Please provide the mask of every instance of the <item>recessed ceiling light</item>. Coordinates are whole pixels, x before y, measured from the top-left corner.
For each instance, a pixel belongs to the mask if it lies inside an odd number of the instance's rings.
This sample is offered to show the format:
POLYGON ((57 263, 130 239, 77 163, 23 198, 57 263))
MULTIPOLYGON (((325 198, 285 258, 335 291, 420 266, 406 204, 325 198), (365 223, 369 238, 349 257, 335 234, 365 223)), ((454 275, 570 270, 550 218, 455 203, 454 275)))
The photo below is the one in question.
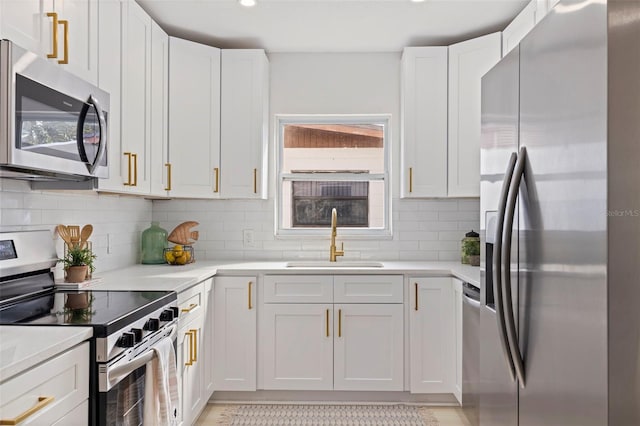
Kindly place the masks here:
POLYGON ((413 2, 420 3, 418 2, 423 2, 426 0, 410 0, 413 2))
POLYGON ((239 0, 239 3, 243 6, 248 7, 252 7, 256 5, 256 0, 239 0))

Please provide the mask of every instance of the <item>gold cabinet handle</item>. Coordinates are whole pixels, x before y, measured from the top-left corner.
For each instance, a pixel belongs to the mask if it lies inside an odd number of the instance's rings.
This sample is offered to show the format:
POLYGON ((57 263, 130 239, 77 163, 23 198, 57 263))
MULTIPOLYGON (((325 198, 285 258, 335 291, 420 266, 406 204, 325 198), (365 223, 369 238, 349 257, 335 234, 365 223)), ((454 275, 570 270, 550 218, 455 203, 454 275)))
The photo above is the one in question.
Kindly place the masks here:
POLYGON ((330 336, 329 327, 329 309, 326 309, 326 337, 328 337, 330 336))
POLYGON ((253 170, 253 192, 256 193, 257 193, 257 170, 255 167, 253 170))
POLYGON ((22 422, 35 413, 42 409, 47 405, 54 401, 54 396, 50 396, 46 397, 42 396, 38 398, 37 404, 15 417, 10 419, 0 419, 0 425, 16 425, 22 422))
POLYGON ((411 166, 409 169, 409 192, 411 193, 413 189, 413 184, 412 186, 413 180, 413 171, 411 166))
POLYGON ((418 287, 418 282, 414 283, 415 289, 415 311, 418 311, 418 294, 419 296, 418 287))
POLYGON ((192 330, 190 330, 185 333, 185 337, 189 337, 189 359, 186 363, 185 361, 185 366, 189 366, 193 365, 193 335, 192 330))
POLYGON ((216 167, 215 169, 214 167, 215 181, 214 193, 218 193, 219 191, 219 168, 216 167))
POLYGON ((172 178, 171 171, 171 163, 165 163, 165 167, 167 168, 167 186, 163 189, 166 191, 170 191, 171 189, 171 182, 172 178))
POLYGON ((200 305, 196 304, 192 304, 194 303, 190 304, 188 308, 183 308, 180 310, 184 313, 188 313, 192 311, 194 309, 200 305))
POLYGON ((339 309, 338 312, 338 337, 341 337, 341 328, 342 318, 341 309, 339 309))
POLYGON ((57 58, 58 54, 58 14, 54 12, 50 12, 45 15, 52 18, 52 53, 47 54, 47 58, 57 58))
POLYGON ((251 310, 252 308, 252 281, 249 281, 248 284, 248 309, 251 310))
POLYGON ((198 330, 196 329, 192 329, 188 332, 192 333, 193 339, 192 338, 193 357, 192 361, 193 363, 197 362, 197 340, 198 330))
POLYGON ((69 50, 68 46, 69 24, 67 20, 58 20, 58 23, 62 25, 63 26, 64 36, 63 60, 58 60, 59 65, 60 64, 68 64, 69 50))
POLYGON ((128 173, 127 182, 123 184, 126 186, 132 186, 132 182, 131 180, 132 176, 131 171, 131 163, 132 153, 130 152, 125 152, 122 154, 128 157, 128 173))
POLYGON ((134 171, 134 179, 133 186, 137 186, 138 173, 137 156, 138 158, 137 154, 134 153, 130 155, 133 157, 134 171))

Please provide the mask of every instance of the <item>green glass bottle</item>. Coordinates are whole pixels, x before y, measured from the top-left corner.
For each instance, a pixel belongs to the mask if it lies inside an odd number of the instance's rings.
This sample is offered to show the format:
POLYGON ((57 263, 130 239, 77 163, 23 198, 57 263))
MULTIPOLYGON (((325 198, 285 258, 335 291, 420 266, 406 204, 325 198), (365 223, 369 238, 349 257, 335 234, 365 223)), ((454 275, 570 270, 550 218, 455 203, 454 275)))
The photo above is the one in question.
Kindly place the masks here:
POLYGON ((151 222, 151 226, 142 232, 142 247, 141 264, 161 264, 165 263, 164 254, 164 248, 167 247, 167 231, 159 226, 159 222, 155 221, 151 222))

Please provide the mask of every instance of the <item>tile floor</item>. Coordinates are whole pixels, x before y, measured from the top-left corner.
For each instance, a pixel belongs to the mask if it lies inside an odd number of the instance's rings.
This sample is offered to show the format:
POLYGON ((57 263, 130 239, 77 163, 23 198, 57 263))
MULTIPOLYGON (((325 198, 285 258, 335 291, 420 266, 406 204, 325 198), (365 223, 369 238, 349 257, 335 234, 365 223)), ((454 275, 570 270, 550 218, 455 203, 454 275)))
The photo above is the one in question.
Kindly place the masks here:
MULTIPOLYGON (((468 426, 468 423, 459 407, 430 407, 441 426, 468 426)), ((218 420, 226 405, 213 404, 209 403, 196 422, 196 426, 213 426, 218 424, 218 420)))

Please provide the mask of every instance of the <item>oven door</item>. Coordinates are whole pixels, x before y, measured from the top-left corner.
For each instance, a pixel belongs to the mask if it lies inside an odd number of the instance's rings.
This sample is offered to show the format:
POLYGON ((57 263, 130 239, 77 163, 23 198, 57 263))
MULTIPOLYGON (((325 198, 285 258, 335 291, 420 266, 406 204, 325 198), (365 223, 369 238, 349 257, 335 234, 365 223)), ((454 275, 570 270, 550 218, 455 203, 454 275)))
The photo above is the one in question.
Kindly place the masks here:
POLYGON ((93 424, 100 426, 124 426, 133 425, 137 426, 143 424, 146 372, 147 363, 151 361, 155 355, 152 348, 154 344, 164 337, 169 337, 172 341, 175 354, 177 344, 176 339, 177 323, 163 329, 145 344, 127 351, 123 356, 108 364, 99 364, 98 369, 98 385, 97 400, 93 406, 96 410, 91 416, 93 424))

